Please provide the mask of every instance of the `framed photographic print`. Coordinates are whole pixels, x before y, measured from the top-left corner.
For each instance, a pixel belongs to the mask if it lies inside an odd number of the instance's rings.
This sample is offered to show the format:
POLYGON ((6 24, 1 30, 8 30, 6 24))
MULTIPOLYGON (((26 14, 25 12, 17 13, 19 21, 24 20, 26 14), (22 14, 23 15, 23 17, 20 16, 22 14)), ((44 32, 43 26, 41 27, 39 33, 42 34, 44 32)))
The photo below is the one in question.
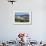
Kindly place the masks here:
POLYGON ((14 24, 32 24, 32 12, 22 11, 16 11, 15 13, 14 20, 14 24))

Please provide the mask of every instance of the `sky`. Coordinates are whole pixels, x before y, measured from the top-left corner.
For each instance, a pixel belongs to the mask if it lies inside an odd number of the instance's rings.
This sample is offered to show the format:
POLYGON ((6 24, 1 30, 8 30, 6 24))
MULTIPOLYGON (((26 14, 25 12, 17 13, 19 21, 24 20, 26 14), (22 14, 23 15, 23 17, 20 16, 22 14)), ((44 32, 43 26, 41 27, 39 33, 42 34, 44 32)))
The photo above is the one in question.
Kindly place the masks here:
POLYGON ((21 16, 29 13, 20 12, 16 12, 16 16, 21 16))

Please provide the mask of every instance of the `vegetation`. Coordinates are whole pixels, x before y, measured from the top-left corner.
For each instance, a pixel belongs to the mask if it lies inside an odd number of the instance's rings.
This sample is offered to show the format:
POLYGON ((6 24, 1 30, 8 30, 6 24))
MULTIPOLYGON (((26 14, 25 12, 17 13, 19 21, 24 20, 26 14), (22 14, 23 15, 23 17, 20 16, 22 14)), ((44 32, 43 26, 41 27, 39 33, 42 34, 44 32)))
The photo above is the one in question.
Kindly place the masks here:
POLYGON ((15 18, 15 22, 29 22, 29 20, 23 20, 15 18))

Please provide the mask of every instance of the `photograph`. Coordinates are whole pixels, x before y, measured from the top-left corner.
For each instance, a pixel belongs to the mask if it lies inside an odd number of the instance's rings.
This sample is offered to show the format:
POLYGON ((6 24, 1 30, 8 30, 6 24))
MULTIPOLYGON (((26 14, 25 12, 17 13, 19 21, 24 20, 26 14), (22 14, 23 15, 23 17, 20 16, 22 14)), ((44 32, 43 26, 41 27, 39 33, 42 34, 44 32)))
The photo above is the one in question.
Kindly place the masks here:
POLYGON ((31 13, 27 12, 16 12, 15 15, 15 24, 29 24, 30 23, 31 25, 31 15, 32 17, 31 13))
POLYGON ((16 13, 15 18, 15 22, 29 22, 29 14, 27 13, 16 13))

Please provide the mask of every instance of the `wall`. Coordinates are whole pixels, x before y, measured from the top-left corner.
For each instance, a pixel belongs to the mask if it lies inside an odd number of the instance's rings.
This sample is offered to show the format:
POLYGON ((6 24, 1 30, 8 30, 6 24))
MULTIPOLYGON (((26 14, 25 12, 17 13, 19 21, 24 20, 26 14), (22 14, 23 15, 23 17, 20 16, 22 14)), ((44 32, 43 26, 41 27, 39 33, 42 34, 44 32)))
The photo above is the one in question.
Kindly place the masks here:
POLYGON ((46 8, 45 4, 46 6, 45 1, 46 0, 17 0, 16 3, 15 2, 13 6, 10 2, 7 2, 7 0, 0 0, 0 40, 8 40, 15 39, 17 36, 18 32, 26 32, 31 34, 31 38, 38 41, 43 40, 43 41, 46 40, 46 35, 45 37, 46 33, 46 15, 45 17, 46 13, 45 14, 46 10, 45 8, 46 8), (32 11, 32 25, 14 25, 13 20, 14 16, 13 18, 15 11, 20 10, 25 10, 23 11, 27 10, 27 9, 32 11))

